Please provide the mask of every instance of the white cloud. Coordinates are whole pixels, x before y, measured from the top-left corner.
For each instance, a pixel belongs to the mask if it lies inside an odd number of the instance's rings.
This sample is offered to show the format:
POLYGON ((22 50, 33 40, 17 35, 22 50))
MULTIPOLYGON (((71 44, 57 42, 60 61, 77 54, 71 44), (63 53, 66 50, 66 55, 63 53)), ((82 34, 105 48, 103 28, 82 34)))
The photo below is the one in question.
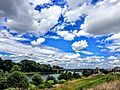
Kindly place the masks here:
POLYGON ((40 5, 41 4, 42 5, 46 3, 50 3, 52 1, 50 0, 30 0, 28 1, 32 3, 36 6, 36 5, 40 5))
POLYGON ((58 31, 57 34, 64 38, 66 40, 70 40, 70 41, 74 39, 75 37, 76 36, 72 33, 67 32, 69 31, 58 31))
POLYGON ((88 51, 79 51, 82 53, 89 55, 93 55, 93 53, 88 51))
POLYGON ((76 31, 78 30, 74 30, 73 33, 74 34, 79 37, 82 36, 84 36, 88 37, 93 36, 88 33, 82 30, 76 31))
POLYGON ((35 41, 36 40, 32 41, 31 40, 31 45, 36 46, 37 46, 43 43, 44 41, 45 43, 45 38, 39 38, 35 41))
MULTIPOLYGON (((11 3, 9 7, 5 7, 4 9, 4 6, 8 6, 8 1, 0 1, 0 7, 1 11, 5 12, 4 13, 2 16, 0 13, 0 17, 3 18, 7 17, 8 19, 8 21, 6 22, 1 22, 2 25, 5 25, 9 27, 10 29, 15 30, 21 33, 31 32, 39 35, 42 35, 49 31, 54 25, 58 23, 59 16, 62 14, 62 8, 59 6, 57 6, 55 5, 48 8, 42 9, 41 12, 37 11, 34 10, 35 7, 30 5, 28 1, 24 0, 14 0, 16 1, 9 0, 10 4, 11 3), (19 9, 18 7, 19 4, 19 9), (38 22, 39 20, 39 24, 38 22), (11 13, 8 13, 9 12, 11 13)), ((44 1, 46 0, 40 0, 38 1, 38 0, 34 2, 39 2, 43 3, 48 2, 48 0, 44 1)))
POLYGON ((74 42, 72 45, 72 49, 75 51, 80 51, 80 50, 85 48, 88 47, 88 44, 86 40, 80 40, 82 41, 74 42))
POLYGON ((97 4, 97 6, 95 6, 87 13, 88 15, 85 19, 85 20, 84 24, 81 25, 81 29, 82 29, 92 34, 97 35, 105 34, 118 33, 120 32, 119 27, 120 29, 120 9, 119 11, 120 6, 120 2, 114 3, 109 2, 109 0, 104 0, 106 1, 100 1, 104 3, 100 4, 97 4))
POLYGON ((110 57, 107 58, 109 59, 116 59, 118 58, 114 56, 110 56, 110 57))
POLYGON ((107 40, 118 40, 119 39, 120 41, 120 33, 116 33, 118 34, 114 34, 106 39, 107 40))
POLYGON ((66 11, 64 16, 66 21, 70 22, 74 22, 79 19, 81 19, 79 17, 84 14, 85 14, 90 10, 91 6, 87 3, 85 2, 83 5, 77 8, 70 10, 66 11))

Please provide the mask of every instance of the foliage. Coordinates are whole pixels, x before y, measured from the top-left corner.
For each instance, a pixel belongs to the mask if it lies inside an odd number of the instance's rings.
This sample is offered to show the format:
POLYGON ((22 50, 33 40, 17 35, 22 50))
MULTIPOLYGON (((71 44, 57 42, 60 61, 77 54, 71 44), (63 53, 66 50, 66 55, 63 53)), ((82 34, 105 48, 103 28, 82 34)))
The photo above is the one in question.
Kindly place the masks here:
POLYGON ((7 79, 7 83, 8 87, 21 88, 25 89, 26 87, 27 89, 29 84, 27 78, 23 73, 18 71, 15 71, 11 73, 10 74, 7 79))
POLYGON ((86 89, 94 87, 103 83, 108 82, 119 80, 120 82, 120 74, 108 74, 106 75, 99 75, 91 77, 92 78, 79 79, 73 82, 67 82, 63 85, 65 86, 59 87, 53 90, 86 90, 86 89))
POLYGON ((6 71, 10 72, 11 68, 15 65, 16 69, 17 67, 16 66, 16 65, 20 67, 17 69, 22 69, 21 70, 17 70, 13 69, 16 71, 29 72, 42 72, 46 73, 47 71, 47 73, 52 72, 54 71, 51 69, 55 68, 58 69, 62 69, 62 67, 56 66, 51 67, 49 64, 44 64, 36 63, 35 61, 27 60, 22 60, 21 62, 15 63, 11 60, 2 60, 0 57, 0 71, 1 69, 5 72, 6 71))
POLYGON ((92 70, 83 70, 82 74, 83 76, 87 76, 87 77, 93 74, 95 72, 92 70))
POLYGON ((36 75, 33 75, 32 79, 32 83, 37 86, 38 86, 38 85, 43 83, 43 79, 42 78, 39 74, 34 74, 36 75))
POLYGON ((80 78, 81 78, 80 74, 75 72, 73 74, 73 78, 77 78, 75 79, 80 78))
POLYGON ((110 72, 108 70, 102 69, 101 72, 105 74, 108 74, 110 72))
POLYGON ((6 71, 10 72, 10 71, 13 66, 13 62, 10 60, 2 60, 1 58, 0 63, 0 69, 3 69, 1 70, 6 71))
POLYGON ((21 71, 21 69, 18 65, 14 65, 11 70, 10 72, 19 71, 21 71))
POLYGON ((62 79, 58 81, 58 84, 62 84, 66 82, 66 80, 62 79))
POLYGON ((7 79, 3 77, 0 77, 0 90, 3 90, 8 87, 6 85, 7 83, 7 79))
POLYGON ((39 90, 39 88, 33 84, 29 84, 29 86, 28 90, 39 90))
POLYGON ((60 81, 62 79, 69 80, 73 78, 80 78, 82 77, 78 74, 80 73, 75 73, 74 71, 73 75, 71 72, 64 72, 66 73, 61 73, 59 77, 58 78, 60 81))
POLYGON ((47 82, 49 80, 53 80, 55 84, 56 82, 56 81, 55 77, 52 76, 48 76, 47 78, 47 82))
POLYGON ((47 88, 51 88, 52 86, 52 82, 47 81, 47 82, 44 83, 45 87, 47 88))
POLYGON ((40 89, 44 89, 45 88, 45 84, 40 84, 39 87, 40 89))

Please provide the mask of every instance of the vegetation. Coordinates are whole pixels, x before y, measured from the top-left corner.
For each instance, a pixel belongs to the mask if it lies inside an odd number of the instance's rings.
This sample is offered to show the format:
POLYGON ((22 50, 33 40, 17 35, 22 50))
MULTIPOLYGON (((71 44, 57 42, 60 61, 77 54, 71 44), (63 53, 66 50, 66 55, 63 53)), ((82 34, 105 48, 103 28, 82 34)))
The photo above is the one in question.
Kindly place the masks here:
MULTIPOLYGON (((85 79, 87 78, 83 79, 78 79, 73 82, 67 82, 62 86, 57 88, 51 89, 54 90, 87 90, 85 89, 96 87, 98 85, 109 82, 119 80, 120 82, 120 74, 109 74, 107 75, 100 75, 94 76, 90 78, 85 79)), ((102 90, 101 88, 100 90, 102 90)))
POLYGON ((18 69, 20 69, 16 71, 26 72, 38 72, 49 73, 54 71, 52 70, 53 68, 56 69, 63 68, 58 66, 53 66, 53 67, 48 64, 44 64, 36 63, 35 61, 27 60, 22 60, 21 62, 17 63, 12 62, 12 60, 2 60, 0 57, 0 69, 2 69, 5 73, 5 71, 12 72, 14 70, 15 72, 17 68, 18 69), (12 69, 13 65, 14 67, 12 71, 12 69))
POLYGON ((43 81, 42 77, 40 75, 41 72, 53 72, 52 69, 64 69, 58 66, 55 66, 51 67, 50 65, 35 63, 37 62, 26 60, 24 60, 19 63, 15 63, 10 60, 2 60, 0 57, 0 90, 37 90, 41 89, 50 88, 53 90, 98 90, 105 89, 109 88, 108 90, 110 90, 110 89, 109 86, 113 84, 116 85, 116 88, 114 87, 113 86, 111 90, 114 90, 114 88, 117 90, 117 88, 120 88, 119 86, 120 78, 120 74, 109 74, 110 72, 104 69, 100 69, 101 72, 105 74, 101 75, 98 75, 98 70, 90 69, 86 69, 82 71, 83 76, 80 76, 80 74, 75 72, 74 73, 68 72, 61 73, 58 78, 58 80, 54 79, 56 78, 52 76, 48 76, 46 80, 47 81, 43 81), (26 73, 30 73, 29 72, 35 74, 32 76, 32 80, 30 83, 28 80, 26 73), (59 87, 53 87, 56 85, 61 86, 59 87), (105 85, 107 87, 102 87, 105 85), (84 79, 83 77, 84 75, 84 79), (99 89, 100 88, 102 89, 99 89))
POLYGON ((80 78, 81 78, 80 74, 75 72, 73 74, 70 72, 64 72, 66 73, 61 73, 59 77, 58 78, 60 81, 62 79, 69 80, 73 78, 77 78, 75 79, 80 78))
POLYGON ((34 74, 36 75, 33 75, 32 79, 32 83, 37 86, 38 86, 38 85, 43 83, 43 79, 42 78, 39 74, 34 74))
POLYGON ((11 73, 10 74, 7 78, 7 87, 11 87, 24 89, 28 88, 29 84, 28 79, 27 81, 26 74, 25 76, 22 72, 16 71, 15 71, 11 73))

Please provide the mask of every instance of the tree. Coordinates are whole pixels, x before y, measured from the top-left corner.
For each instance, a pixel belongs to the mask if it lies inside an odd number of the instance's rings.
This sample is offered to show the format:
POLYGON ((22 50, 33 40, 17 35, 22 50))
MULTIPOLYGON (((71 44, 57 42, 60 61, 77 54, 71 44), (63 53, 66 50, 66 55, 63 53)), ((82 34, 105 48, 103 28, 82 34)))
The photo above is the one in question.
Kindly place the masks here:
POLYGON ((82 75, 85 76, 89 76, 93 74, 95 72, 92 70, 83 70, 82 75))
POLYGON ((10 72, 19 71, 21 71, 21 69, 18 65, 14 65, 11 70, 10 72))
POLYGON ((73 78, 81 78, 80 74, 75 72, 73 74, 73 78))
POLYGON ((13 62, 10 60, 0 60, 0 69, 3 69, 1 70, 6 71, 10 72, 10 71, 13 66, 13 62))
POLYGON ((16 71, 13 72, 9 75, 7 79, 7 83, 8 87, 11 87, 24 89, 28 88, 29 84, 28 80, 26 76, 26 74, 25 76, 22 72, 16 71))
POLYGON ((36 75, 33 75, 32 79, 32 83, 37 86, 43 83, 43 79, 42 78, 39 74, 34 74, 36 75))
POLYGON ((56 81, 55 77, 49 75, 47 78, 47 81, 52 80, 53 80, 55 84, 56 82, 56 81))

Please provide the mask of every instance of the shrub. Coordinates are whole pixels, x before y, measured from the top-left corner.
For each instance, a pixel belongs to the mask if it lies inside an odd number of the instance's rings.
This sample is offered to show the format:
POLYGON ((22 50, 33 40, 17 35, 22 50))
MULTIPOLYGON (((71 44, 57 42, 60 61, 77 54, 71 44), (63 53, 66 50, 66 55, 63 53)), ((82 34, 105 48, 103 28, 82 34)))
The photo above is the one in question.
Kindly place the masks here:
POLYGON ((27 75, 25 75, 22 73, 18 71, 14 71, 16 72, 13 72, 8 76, 7 81, 7 86, 10 87, 19 88, 24 89, 28 88, 29 84, 28 80, 26 76, 27 75))
POLYGON ((66 82, 66 80, 62 79, 58 81, 58 84, 62 84, 66 82))
POLYGON ((46 88, 51 88, 52 86, 53 81, 50 80, 50 81, 45 82, 44 84, 46 88))
POLYGON ((37 86, 43 83, 43 79, 42 78, 39 74, 34 74, 36 75, 33 75, 32 79, 32 83, 37 86))
POLYGON ((40 84, 39 87, 40 89, 44 89, 45 87, 45 85, 44 84, 40 84))
POLYGON ((73 76, 73 78, 81 78, 80 74, 79 73, 75 73, 74 71, 73 76))
POLYGON ((39 88, 33 84, 29 84, 29 86, 28 90, 39 90, 39 88))
POLYGON ((82 75, 87 77, 93 74, 93 70, 83 70, 82 75))
POLYGON ((49 80, 53 80, 54 84, 58 82, 56 81, 55 77, 51 76, 48 76, 47 78, 47 82, 49 80))

